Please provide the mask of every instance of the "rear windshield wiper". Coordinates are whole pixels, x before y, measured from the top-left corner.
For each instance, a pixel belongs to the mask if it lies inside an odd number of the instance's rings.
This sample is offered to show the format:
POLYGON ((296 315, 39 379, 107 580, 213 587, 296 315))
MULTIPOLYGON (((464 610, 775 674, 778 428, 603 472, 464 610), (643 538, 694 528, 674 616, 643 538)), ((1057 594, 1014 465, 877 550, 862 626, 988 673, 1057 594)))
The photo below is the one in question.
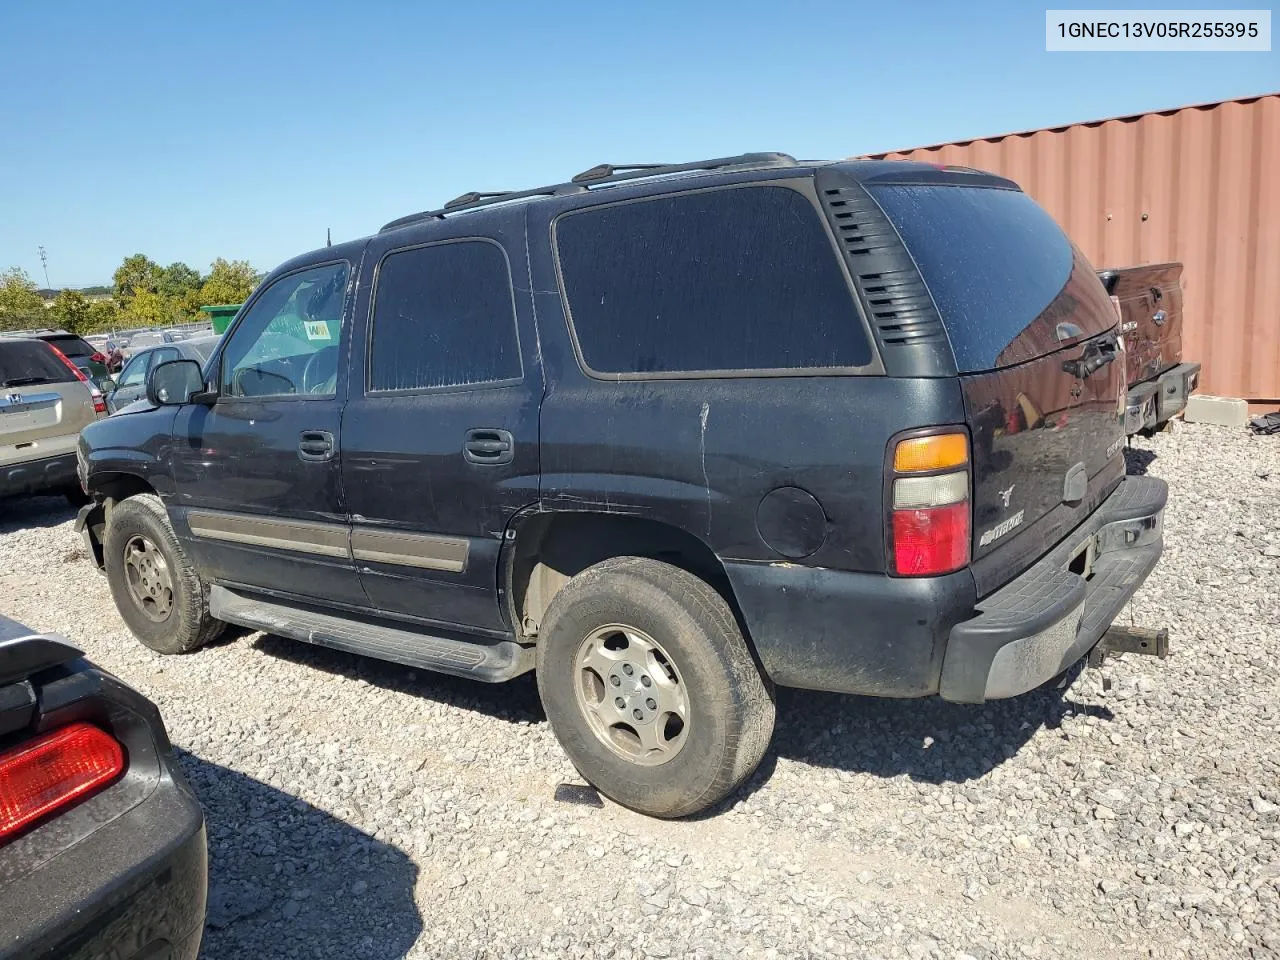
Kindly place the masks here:
POLYGON ((47 378, 41 377, 21 377, 14 378, 0 382, 0 389, 11 387, 41 384, 49 382, 47 378))

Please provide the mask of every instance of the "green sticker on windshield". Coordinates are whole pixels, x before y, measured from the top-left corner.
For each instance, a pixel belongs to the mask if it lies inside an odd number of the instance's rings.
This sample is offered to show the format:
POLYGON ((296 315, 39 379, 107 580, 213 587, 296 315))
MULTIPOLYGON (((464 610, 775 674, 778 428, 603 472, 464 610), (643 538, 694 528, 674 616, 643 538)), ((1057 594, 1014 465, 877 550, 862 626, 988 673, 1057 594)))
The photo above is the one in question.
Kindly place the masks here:
POLYGON ((328 326, 326 321, 304 321, 305 334, 309 340, 329 340, 330 336, 328 326))

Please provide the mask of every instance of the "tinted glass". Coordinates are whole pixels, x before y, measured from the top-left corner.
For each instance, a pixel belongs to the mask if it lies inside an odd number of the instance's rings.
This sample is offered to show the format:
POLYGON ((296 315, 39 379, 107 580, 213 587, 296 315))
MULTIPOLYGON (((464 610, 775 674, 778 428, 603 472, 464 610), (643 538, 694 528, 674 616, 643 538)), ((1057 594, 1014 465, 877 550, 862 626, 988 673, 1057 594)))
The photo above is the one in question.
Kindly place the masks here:
MULTIPOLYGON (((1076 264, 1076 250, 1052 218, 1025 193, 1003 189, 929 185, 874 185, 869 189, 896 227, 919 268, 939 310, 961 372, 986 370, 1025 360, 1073 338, 1057 336, 1058 323, 1075 324, 1074 337, 1098 334, 1115 321, 1109 310, 1072 310, 1073 304, 1059 300, 1076 264), (1036 343, 1037 350, 1020 349, 1036 343)), ((1098 295, 1104 293, 1093 277, 1098 295)))
POLYGON ((208 340, 210 341, 192 342, 187 343, 186 348, 186 354, 189 358, 197 360, 203 367, 212 353, 214 348, 217 344, 217 340, 208 340))
POLYGON ((489 383, 519 378, 522 373, 509 272, 504 254, 495 243, 463 240, 389 254, 380 265, 374 303, 369 383, 371 390, 401 390, 489 383))
POLYGON ((42 337, 45 341, 52 344, 65 355, 72 358, 91 356, 96 351, 94 347, 82 338, 72 335, 42 337))
POLYGON ((257 398, 301 394, 322 397, 335 395, 339 343, 348 274, 347 263, 319 266, 276 279, 248 309, 232 333, 222 357, 221 391, 224 396, 257 398))
POLYGON ((73 371, 55 355, 48 345, 40 341, 0 341, 0 388, 14 386, 72 382, 78 379, 73 371))
POLYGON ((831 242, 811 203, 800 193, 783 187, 753 187, 673 196, 590 209, 561 218, 556 234, 565 291, 577 339, 587 367, 608 374, 854 367, 870 362, 870 348, 831 242))

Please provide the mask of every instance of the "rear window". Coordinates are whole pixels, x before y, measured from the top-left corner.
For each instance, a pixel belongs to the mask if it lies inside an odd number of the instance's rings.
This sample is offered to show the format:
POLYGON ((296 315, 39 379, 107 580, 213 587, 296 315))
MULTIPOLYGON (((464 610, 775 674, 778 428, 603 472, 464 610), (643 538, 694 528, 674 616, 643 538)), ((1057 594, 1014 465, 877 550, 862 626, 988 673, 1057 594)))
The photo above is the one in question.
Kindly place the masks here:
POLYGON ((0 341, 0 388, 53 383, 74 382, 79 379, 74 372, 54 354, 47 344, 39 341, 0 341))
POLYGON ((762 186, 683 194, 588 209, 563 216, 556 225, 556 239, 565 293, 583 362, 593 372, 621 375, 860 367, 871 361, 871 348, 828 234, 808 198, 786 187, 762 186))
POLYGON ((65 355, 72 358, 83 357, 88 357, 97 352, 93 346, 80 337, 72 335, 64 335, 62 336, 49 336, 41 338, 46 342, 52 344, 65 355))
POLYGON ((939 310, 961 372, 983 371, 1028 360, 1072 339, 1104 332, 1115 320, 1091 268, 1053 219, 1025 193, 1006 189, 933 185, 870 185, 870 191, 898 231, 917 264, 939 310), (1081 267, 1088 272, 1089 283, 1076 282, 1081 267))

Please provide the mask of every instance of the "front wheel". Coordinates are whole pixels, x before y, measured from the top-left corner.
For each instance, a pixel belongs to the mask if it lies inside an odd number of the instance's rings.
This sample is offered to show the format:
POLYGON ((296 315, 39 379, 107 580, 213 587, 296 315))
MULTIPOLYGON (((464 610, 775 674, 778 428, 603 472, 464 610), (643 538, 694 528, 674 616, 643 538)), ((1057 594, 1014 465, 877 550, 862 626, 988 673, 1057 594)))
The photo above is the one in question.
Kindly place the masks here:
POLYGON ((146 646, 162 654, 188 653, 206 644, 220 633, 225 625, 208 615, 207 591, 178 542, 159 497, 149 494, 131 497, 115 505, 110 512, 104 540, 104 556, 107 578, 117 609, 133 634, 146 646))
POLYGON ((610 798, 639 812, 662 817, 680 817, 700 812, 718 802, 746 779, 762 759, 772 733, 775 710, 770 692, 724 599, 705 582, 674 566, 644 558, 625 557, 608 560, 577 574, 552 600, 539 635, 537 673, 540 695, 554 733, 581 774, 610 798))

